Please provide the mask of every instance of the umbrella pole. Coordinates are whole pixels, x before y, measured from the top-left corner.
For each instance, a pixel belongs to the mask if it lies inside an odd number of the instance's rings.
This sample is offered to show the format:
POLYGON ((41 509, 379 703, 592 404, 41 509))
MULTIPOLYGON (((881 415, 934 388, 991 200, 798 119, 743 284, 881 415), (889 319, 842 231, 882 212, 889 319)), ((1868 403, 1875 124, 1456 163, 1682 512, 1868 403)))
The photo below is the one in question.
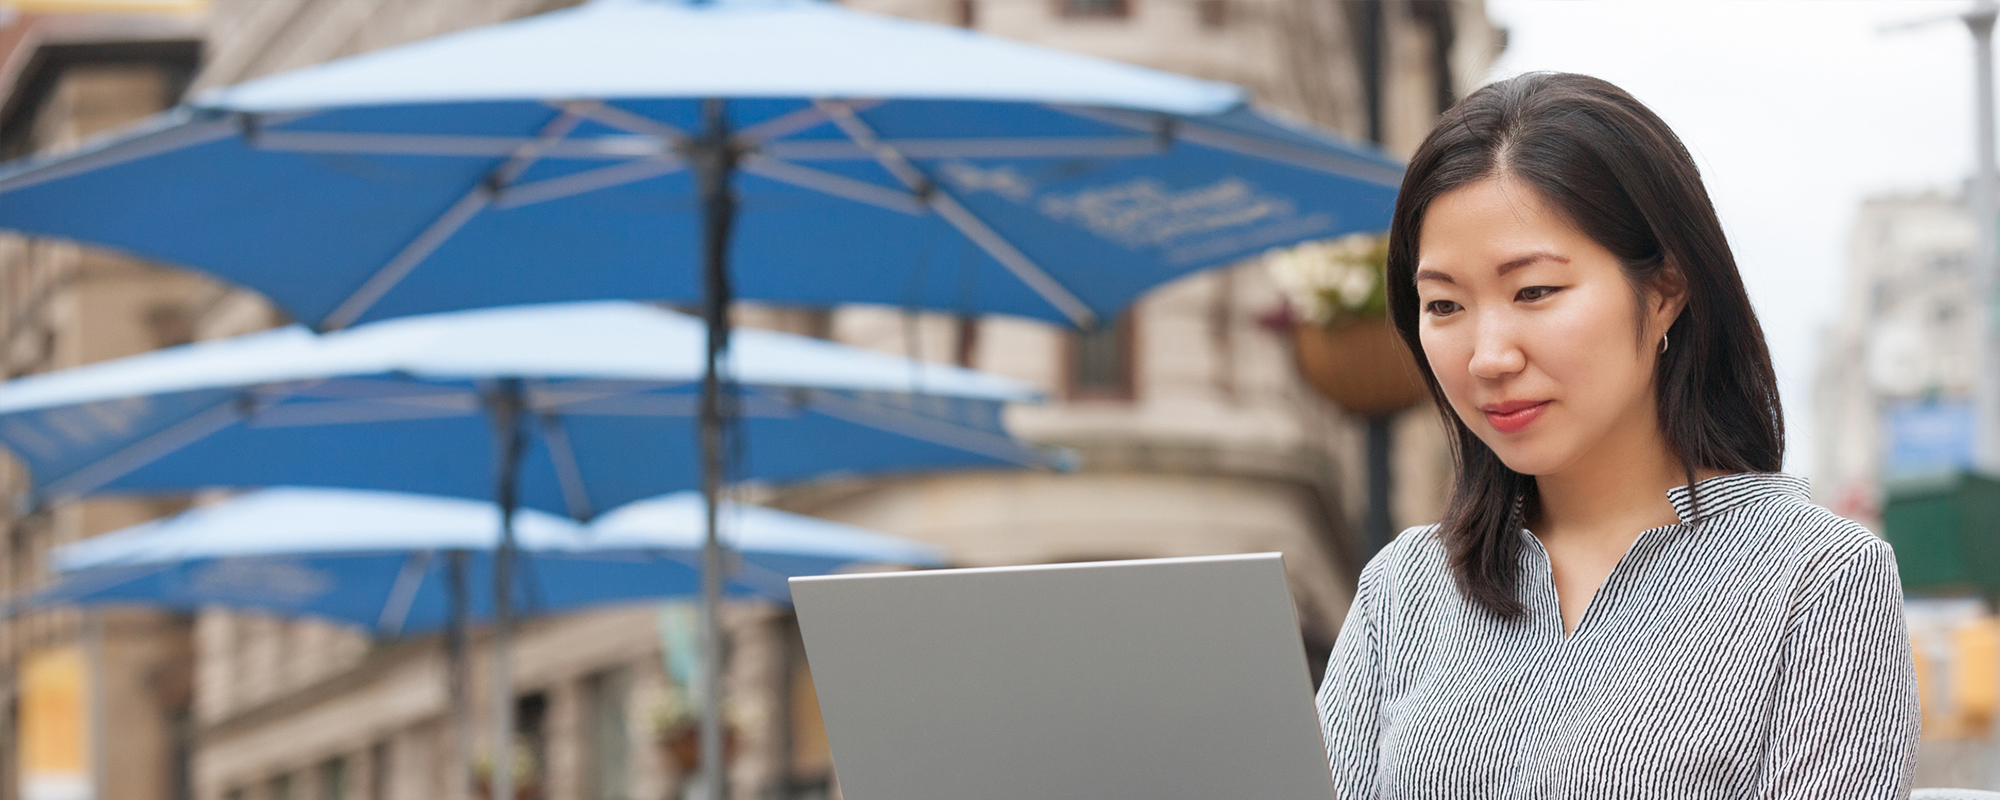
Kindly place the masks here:
POLYGON ((496 502, 501 513, 500 540, 494 552, 494 615, 492 689, 494 718, 489 800, 513 800, 515 793, 512 758, 513 754, 514 703, 511 677, 512 575, 516 550, 514 519, 517 502, 517 475, 525 444, 521 424, 522 398, 519 380, 507 379, 499 382, 489 399, 499 452, 496 479, 496 502))
POLYGON ((724 561, 718 530, 724 470, 724 413, 719 359, 728 347, 731 292, 726 253, 736 204, 729 188, 738 157, 730 140, 724 100, 710 98, 703 102, 704 132, 693 144, 690 161, 696 176, 702 212, 702 241, 704 308, 707 338, 699 420, 702 457, 702 487, 706 510, 701 576, 700 677, 701 715, 699 733, 700 763, 704 800, 721 800, 725 795, 726 770, 722 710, 722 649, 720 615, 724 561))
POLYGON ((448 797, 452 800, 469 800, 471 793, 472 748, 472 728, 468 690, 468 600, 465 575, 467 552, 454 549, 447 554, 447 584, 450 608, 449 628, 446 641, 448 694, 452 749, 447 785, 448 797))

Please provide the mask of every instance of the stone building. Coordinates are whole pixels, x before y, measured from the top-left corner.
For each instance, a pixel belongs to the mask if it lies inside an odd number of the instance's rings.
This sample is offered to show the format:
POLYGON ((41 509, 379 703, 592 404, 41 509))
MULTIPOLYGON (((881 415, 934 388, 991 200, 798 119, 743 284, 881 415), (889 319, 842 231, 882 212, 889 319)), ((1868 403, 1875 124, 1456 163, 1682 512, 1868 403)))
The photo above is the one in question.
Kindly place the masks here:
MULTIPOLYGON (((1357 532, 1367 498, 1366 425, 1323 401, 1300 381, 1287 340, 1261 322, 1281 299, 1259 264, 1195 275, 1159 289, 1102 332, 1083 336, 1012 318, 965 319, 882 308, 743 309, 742 321, 1008 374, 1047 388, 1052 402, 1011 413, 1017 434, 1077 449, 1085 465, 1076 473, 970 473, 754 488, 755 500, 941 545, 955 564, 987 565, 1274 550, 1285 551, 1310 653, 1324 657, 1367 551, 1357 532)), ((85 789, 29 781, 11 743, 0 756, 0 800, 195 798, 202 800, 401 800, 447 796, 444 657, 436 638, 380 643, 329 625, 209 611, 188 618, 140 611, 85 613, 34 612, 0 627, 2 742, 19 739, 16 670, 51 653, 82 653, 90 691, 85 789)), ((1265 106, 1407 155, 1445 104, 1480 81, 1504 40, 1476 0, 850 0, 849 5, 1246 85, 1265 106)), ((572 0, 42 0, 2 30, 0 144, 10 155, 62 147, 169 106, 183 93, 564 5, 572 0)), ((674 695, 671 609, 635 607, 532 621, 517 634, 512 654, 521 745, 534 756, 536 796, 559 800, 667 797, 678 778, 652 739, 653 717, 674 695)), ((0 237, 0 370, 12 377, 272 326, 282 318, 258 298, 205 279, 72 244, 0 237)), ((831 766, 794 620, 780 607, 729 608, 731 717, 744 734, 730 774, 735 798, 815 796, 831 791, 831 766)), ((45 582, 48 548, 184 507, 185 500, 90 501, 30 515, 9 507, 0 591, 14 598, 45 582)), ((1402 525, 1434 519, 1450 464, 1433 412, 1420 408, 1378 424, 1396 441, 1391 519, 1402 525)), ((23 478, 14 464, 0 460, 6 498, 23 478)))

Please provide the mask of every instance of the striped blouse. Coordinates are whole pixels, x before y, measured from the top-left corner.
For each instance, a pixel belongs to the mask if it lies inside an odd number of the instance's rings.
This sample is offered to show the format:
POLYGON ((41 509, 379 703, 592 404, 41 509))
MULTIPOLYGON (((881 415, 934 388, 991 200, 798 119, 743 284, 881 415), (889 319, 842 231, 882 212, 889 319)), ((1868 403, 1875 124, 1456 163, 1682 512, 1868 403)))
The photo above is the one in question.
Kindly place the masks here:
POLYGON ((1805 481, 1779 473, 1746 473, 1709 479, 1696 485, 1702 520, 1692 526, 1686 486, 1668 493, 1683 522, 1645 531, 1607 577, 1572 634, 1565 635, 1546 553, 1526 530, 1521 592, 1529 614, 1509 624, 1473 606, 1456 592, 1435 527, 1409 529, 1366 566, 1317 699, 1340 800, 1422 798, 1540 800, 1603 800, 1620 798, 1853 800, 1908 797, 1919 726, 1916 682, 1896 566, 1890 547, 1870 532, 1809 502, 1805 481))

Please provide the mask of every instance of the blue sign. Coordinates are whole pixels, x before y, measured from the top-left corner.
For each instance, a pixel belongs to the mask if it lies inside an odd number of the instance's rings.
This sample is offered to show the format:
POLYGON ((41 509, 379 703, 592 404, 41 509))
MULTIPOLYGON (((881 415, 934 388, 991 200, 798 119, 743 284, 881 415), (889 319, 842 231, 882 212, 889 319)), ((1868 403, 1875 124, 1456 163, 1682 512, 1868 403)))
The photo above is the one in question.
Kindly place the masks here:
POLYGON ((1952 471, 1972 468, 1975 458, 1974 411, 1970 400, 1954 398, 1889 404, 1884 410, 1885 456, 1884 474, 1891 475, 1952 471))

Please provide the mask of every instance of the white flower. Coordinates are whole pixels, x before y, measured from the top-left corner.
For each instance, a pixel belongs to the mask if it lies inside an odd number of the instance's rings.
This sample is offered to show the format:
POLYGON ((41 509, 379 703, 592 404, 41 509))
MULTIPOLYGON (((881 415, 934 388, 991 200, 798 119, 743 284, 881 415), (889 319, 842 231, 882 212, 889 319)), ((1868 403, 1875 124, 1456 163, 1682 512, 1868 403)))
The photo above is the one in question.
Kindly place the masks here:
POLYGON ((1375 287, 1376 276, 1371 266, 1347 262, 1338 265, 1338 274, 1331 283, 1338 295, 1343 306, 1350 310, 1357 310, 1366 305, 1375 287))
POLYGON ((1264 264, 1298 319, 1305 322, 1324 325, 1339 315, 1363 310, 1379 287, 1379 266, 1372 260, 1378 241, 1377 234, 1357 233, 1331 240, 1306 242, 1287 248, 1274 248, 1264 255, 1264 264))

